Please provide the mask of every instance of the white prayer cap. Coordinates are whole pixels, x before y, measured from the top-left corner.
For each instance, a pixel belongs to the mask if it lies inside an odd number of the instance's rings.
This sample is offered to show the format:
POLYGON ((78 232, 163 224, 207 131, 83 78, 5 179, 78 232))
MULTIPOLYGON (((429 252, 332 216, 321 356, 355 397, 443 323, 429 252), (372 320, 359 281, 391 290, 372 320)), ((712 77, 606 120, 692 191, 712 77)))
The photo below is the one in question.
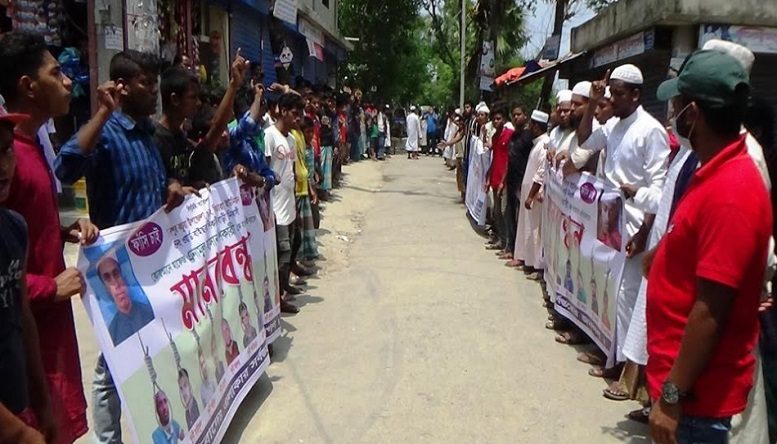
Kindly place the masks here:
POLYGON ((644 82, 643 75, 640 69, 636 66, 632 64, 625 64, 616 68, 611 72, 610 79, 613 80, 620 80, 626 83, 637 85, 642 85, 644 82))
POLYGON ((577 83, 574 87, 572 91, 574 95, 578 95, 585 98, 590 98, 590 94, 592 83, 589 81, 582 81, 577 83))
POLYGON ((411 105, 410 107, 410 111, 414 111, 416 110, 416 106, 415 105, 411 105))
POLYGON ((744 68, 749 77, 754 61, 755 57, 752 51, 741 45, 732 42, 716 39, 712 39, 705 43, 702 49, 705 50, 712 50, 724 53, 738 60, 744 68))
POLYGON ((547 124, 549 120, 549 115, 546 113, 538 110, 534 110, 531 115, 531 120, 541 123, 547 124))
POLYGON ((461 110, 460 108, 456 108, 454 112, 454 114, 461 114, 461 110))
POLYGON ((557 101, 557 103, 570 102, 571 102, 573 92, 570 90, 566 89, 558 92, 556 97, 557 101))
POLYGON ((610 99, 611 97, 611 93, 610 88, 608 85, 605 89, 604 98, 606 99, 610 99))
POLYGON ((490 114, 490 110, 486 104, 484 103, 486 102, 482 102, 477 106, 476 111, 477 114, 481 113, 490 114))

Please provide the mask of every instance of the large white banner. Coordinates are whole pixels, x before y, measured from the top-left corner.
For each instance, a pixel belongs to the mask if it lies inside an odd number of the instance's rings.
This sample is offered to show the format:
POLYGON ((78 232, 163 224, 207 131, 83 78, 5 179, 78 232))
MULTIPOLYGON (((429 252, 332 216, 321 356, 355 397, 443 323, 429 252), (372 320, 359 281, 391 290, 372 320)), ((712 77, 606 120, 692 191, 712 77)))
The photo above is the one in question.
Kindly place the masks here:
POLYGON ((477 137, 473 136, 470 141, 469 162, 468 174, 465 197, 465 203, 470 215, 478 225, 483 226, 486 222, 486 216, 488 205, 488 194, 486 184, 486 176, 489 170, 491 162, 491 151, 485 149, 483 142, 477 137))
POLYGON ((624 198, 620 190, 609 187, 602 181, 587 173, 563 179, 559 171, 548 168, 545 181, 545 201, 543 207, 542 237, 546 263, 545 279, 548 292, 553 299, 555 309, 563 316, 570 320, 592 338, 599 348, 610 356, 614 353, 617 296, 625 260, 626 238, 624 228, 624 198))
POLYGON ((266 196, 258 196, 255 190, 231 178, 202 191, 202 197, 191 196, 178 208, 167 214, 162 209, 145 221, 105 230, 96 244, 82 249, 77 265, 87 280, 87 292, 83 299, 100 347, 111 371, 135 443, 219 443, 238 406, 268 366, 268 337, 279 335, 279 299, 274 232, 266 196))

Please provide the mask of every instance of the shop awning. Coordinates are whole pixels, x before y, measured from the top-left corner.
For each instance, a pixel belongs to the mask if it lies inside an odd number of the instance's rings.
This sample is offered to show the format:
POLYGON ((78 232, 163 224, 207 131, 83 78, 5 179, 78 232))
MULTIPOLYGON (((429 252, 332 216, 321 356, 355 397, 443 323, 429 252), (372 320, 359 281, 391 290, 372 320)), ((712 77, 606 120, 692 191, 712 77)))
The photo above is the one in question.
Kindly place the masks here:
POLYGON ((506 85, 526 84, 543 77, 547 74, 556 71, 564 64, 572 61, 584 55, 586 52, 581 52, 577 53, 570 53, 561 58, 542 67, 541 69, 527 73, 524 71, 524 75, 513 81, 507 81, 506 85))
POLYGON ((526 68, 524 67, 516 67, 509 70, 503 74, 497 77, 494 82, 497 86, 501 86, 507 82, 514 81, 521 77, 524 72, 526 68))

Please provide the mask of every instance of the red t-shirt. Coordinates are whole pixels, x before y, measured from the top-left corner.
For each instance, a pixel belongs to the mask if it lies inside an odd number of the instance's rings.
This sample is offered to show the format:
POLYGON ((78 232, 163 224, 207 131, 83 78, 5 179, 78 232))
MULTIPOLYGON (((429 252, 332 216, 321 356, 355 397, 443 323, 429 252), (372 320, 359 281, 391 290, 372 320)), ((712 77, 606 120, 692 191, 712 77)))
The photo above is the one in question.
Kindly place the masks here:
POLYGON ((722 151, 696 172, 671 221, 656 253, 649 275, 647 291, 647 345, 649 357, 646 370, 649 391, 652 398, 657 400, 679 352, 689 314, 696 300, 698 278, 708 280, 736 289, 736 295, 727 323, 706 368, 698 378, 682 406, 684 415, 723 418, 742 412, 747 404, 747 397, 753 383, 754 365, 753 350, 757 342, 759 328, 758 311, 772 223, 772 212, 768 193, 754 164, 747 154, 743 136, 722 151))
POLYGON ((502 131, 494 135, 492 141, 492 158, 490 180, 491 187, 495 189, 501 184, 503 183, 507 172, 509 153, 508 145, 513 132, 513 131, 508 128, 503 128, 502 131))

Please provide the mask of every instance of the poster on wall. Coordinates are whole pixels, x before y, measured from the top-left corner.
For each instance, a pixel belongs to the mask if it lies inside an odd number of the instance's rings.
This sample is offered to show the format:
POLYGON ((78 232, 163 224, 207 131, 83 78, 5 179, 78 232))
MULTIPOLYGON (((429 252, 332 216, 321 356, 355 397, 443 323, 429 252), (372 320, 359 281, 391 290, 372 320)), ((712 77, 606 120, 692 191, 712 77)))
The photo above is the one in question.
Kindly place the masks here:
POLYGON ((480 79, 480 89, 482 90, 491 91, 495 75, 495 56, 494 51, 495 47, 494 42, 483 42, 481 54, 481 60, 479 73, 480 79))
POLYGON ((281 20, 291 24, 295 26, 297 25, 297 13, 298 11, 297 0, 276 0, 273 9, 273 16, 281 20))
POLYGON ((620 190, 607 186, 604 182, 587 173, 564 179, 558 170, 548 168, 545 182, 543 212, 542 237, 546 263, 545 278, 548 291, 552 298, 556 311, 579 327, 609 356, 614 356, 614 345, 617 296, 625 261, 624 198, 620 190))
POLYGON ((777 53, 777 27, 773 28, 749 26, 721 25, 705 25, 700 26, 699 47, 701 48, 708 41, 712 39, 719 39, 733 42, 746 47, 755 53, 777 53))
POLYGON ((126 21, 128 29, 127 36, 127 49, 129 49, 156 54, 160 54, 160 41, 157 0, 146 0, 142 1, 126 1, 126 21))
POLYGON ((105 230, 96 244, 81 249, 77 265, 87 281, 87 290, 83 300, 99 345, 113 376, 134 442, 216 443, 220 441, 239 405, 269 364, 267 332, 276 336, 279 332, 277 321, 277 267, 273 248, 265 248, 271 238, 267 203, 251 188, 231 179, 216 184, 202 192, 202 197, 191 196, 178 208, 167 214, 162 209, 144 221, 105 230))

